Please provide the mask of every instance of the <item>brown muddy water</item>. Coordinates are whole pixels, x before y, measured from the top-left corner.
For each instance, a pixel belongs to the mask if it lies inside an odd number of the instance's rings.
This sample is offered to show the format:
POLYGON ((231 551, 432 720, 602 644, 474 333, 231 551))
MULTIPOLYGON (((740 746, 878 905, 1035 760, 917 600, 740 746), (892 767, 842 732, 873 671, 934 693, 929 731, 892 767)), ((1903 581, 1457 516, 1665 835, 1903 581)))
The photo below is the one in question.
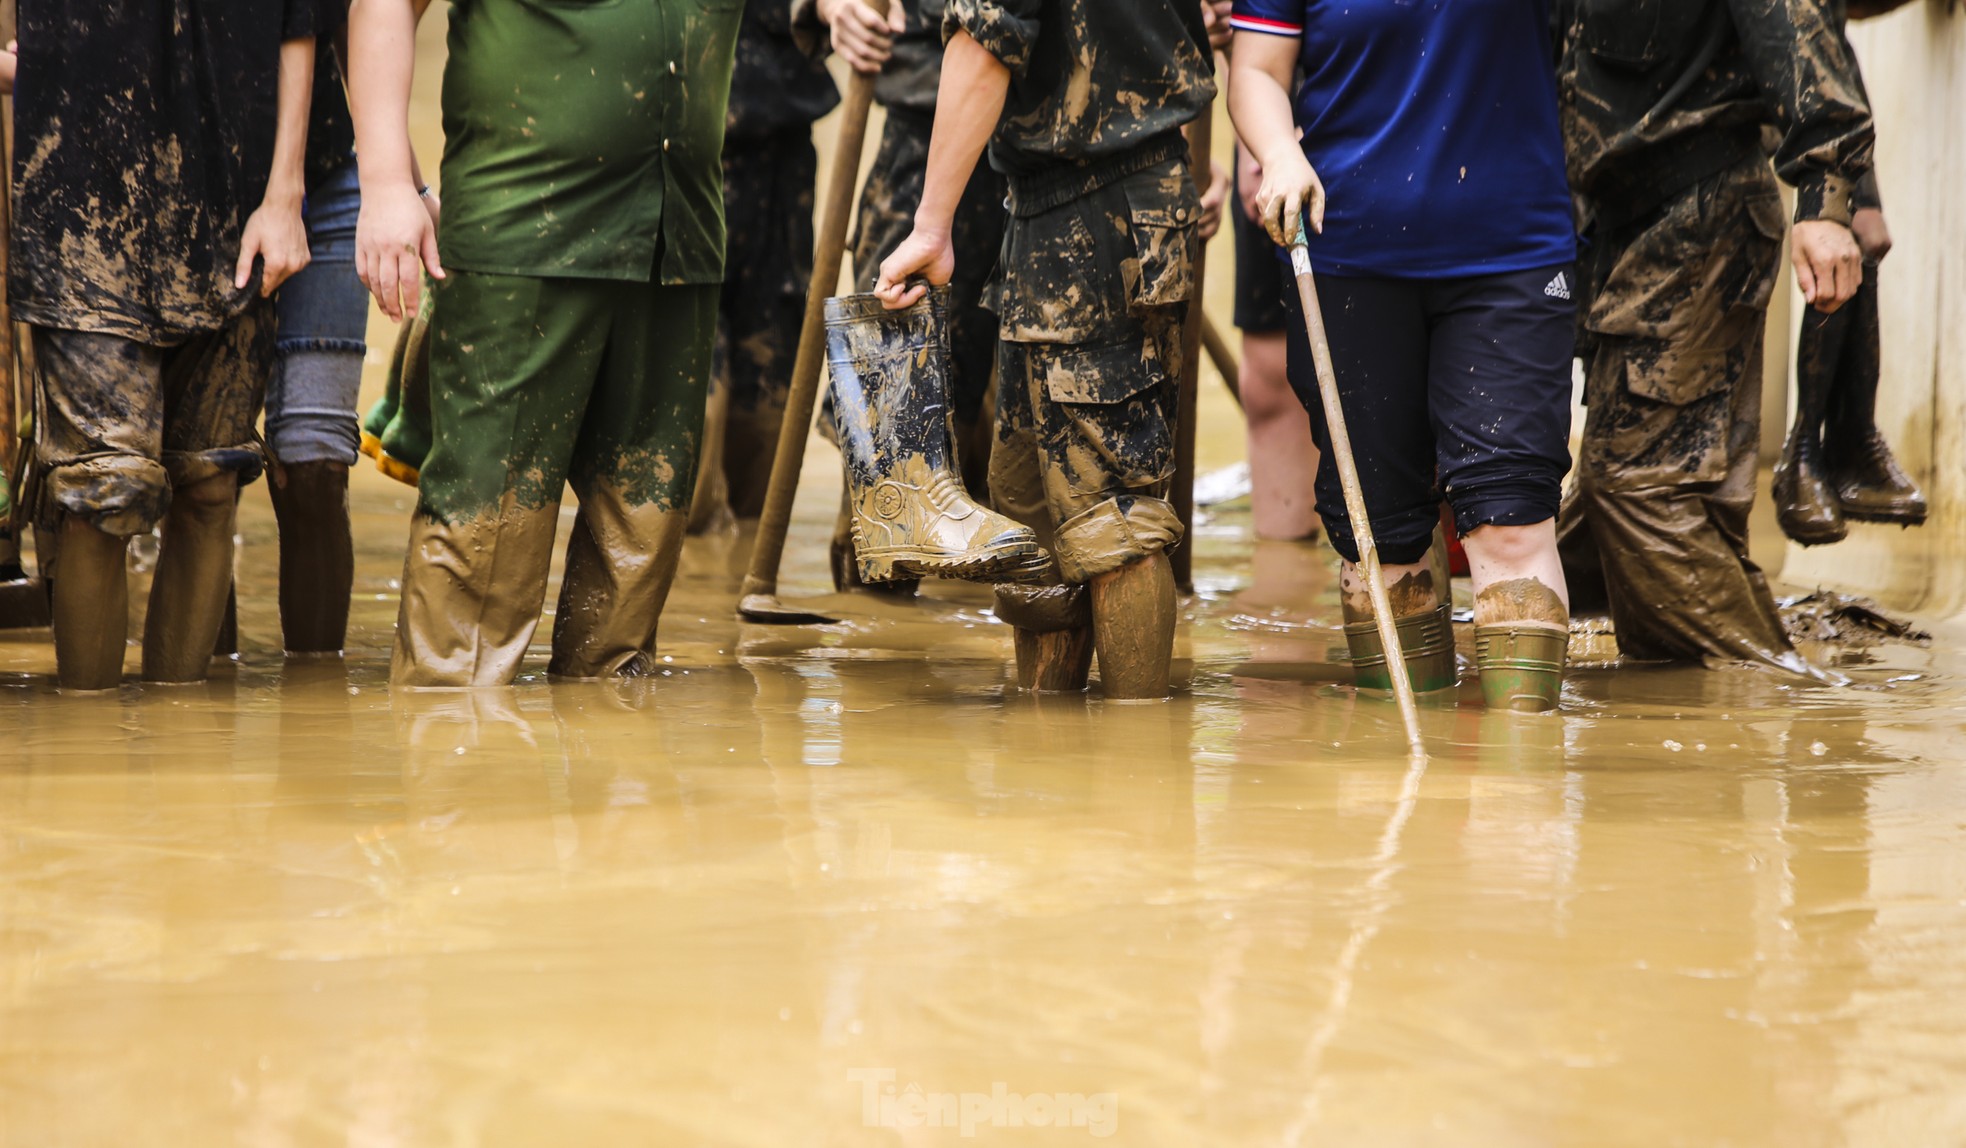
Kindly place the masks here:
MULTIPOLYGON (((1966 1141, 1966 667, 1959 626, 1937 626, 1933 645, 1813 651, 1853 674, 1852 688, 1806 688, 1754 670, 1582 666, 1556 716, 1486 713, 1470 677, 1459 702, 1424 706, 1429 759, 1407 760, 1394 707, 1345 688, 1332 553, 1323 547, 1251 542, 1244 508, 1219 510, 1199 534, 1197 595, 1183 603, 1174 700, 1149 706, 1020 697, 1008 689, 1010 640, 980 589, 938 585, 919 606, 821 596, 848 620, 813 629, 740 625, 731 614, 747 543, 735 535, 693 541, 663 626, 663 676, 627 685, 552 685, 535 669, 512 690, 391 696, 384 683, 410 493, 363 467, 355 485, 360 569, 347 661, 284 663, 278 652, 272 519, 260 488, 248 491, 241 526, 242 657, 207 685, 58 696, 46 634, 0 634, 0 1145, 810 1145, 1105 1142, 1156 1145, 1948 1145, 1966 1141)), ((813 446, 785 570, 787 597, 820 596, 839 473, 831 447, 813 446)), ((1217 383, 1204 380, 1203 469, 1239 456, 1235 417, 1217 383)))

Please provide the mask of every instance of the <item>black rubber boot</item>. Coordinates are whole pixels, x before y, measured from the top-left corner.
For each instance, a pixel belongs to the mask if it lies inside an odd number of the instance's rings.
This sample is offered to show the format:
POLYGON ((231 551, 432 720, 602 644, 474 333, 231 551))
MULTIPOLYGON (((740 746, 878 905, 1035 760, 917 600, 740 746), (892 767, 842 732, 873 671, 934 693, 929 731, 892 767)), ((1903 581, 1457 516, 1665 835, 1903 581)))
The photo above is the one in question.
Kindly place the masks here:
POLYGON ((1848 534, 1839 500, 1824 474, 1821 439, 1822 427, 1852 328, 1848 306, 1831 315, 1810 308, 1803 317, 1797 352, 1797 411, 1784 450, 1774 469, 1771 491, 1781 528, 1789 538, 1805 546, 1835 543, 1848 534))
POLYGON ((825 305, 831 391, 845 470, 854 549, 862 582, 931 576, 998 582, 1027 580, 1043 571, 1048 560, 1030 529, 976 503, 965 493, 953 445, 947 396, 947 289, 937 288, 912 307, 889 312, 876 295, 864 294, 828 299, 825 305))
POLYGON ((1896 523, 1906 527, 1924 523, 1929 509, 1921 490, 1903 470, 1875 423, 1875 405, 1881 368, 1879 318, 1875 263, 1866 263, 1862 287, 1837 315, 1849 314, 1850 332, 1828 406, 1824 459, 1829 481, 1844 517, 1858 521, 1896 523))

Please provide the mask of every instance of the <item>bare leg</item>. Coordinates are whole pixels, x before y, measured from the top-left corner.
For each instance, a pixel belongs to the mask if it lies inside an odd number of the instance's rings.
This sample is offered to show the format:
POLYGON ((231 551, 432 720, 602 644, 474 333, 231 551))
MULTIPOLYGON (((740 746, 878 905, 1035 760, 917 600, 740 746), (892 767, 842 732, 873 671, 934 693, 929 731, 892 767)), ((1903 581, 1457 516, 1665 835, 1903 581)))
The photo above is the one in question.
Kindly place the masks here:
POLYGON ((1296 540, 1314 538, 1319 530, 1312 487, 1319 459, 1306 411, 1289 386, 1286 371, 1286 335, 1280 332, 1244 334, 1239 386, 1247 425, 1247 449, 1251 471, 1253 523, 1258 539, 1296 540))
POLYGON ((175 489, 164 525, 158 564, 151 591, 143 644, 142 677, 149 682, 194 682, 206 679, 230 588, 238 482, 235 474, 224 473, 175 489))
POLYGON ((1485 699, 1491 708, 1535 712, 1557 707, 1569 638, 1568 592, 1558 552, 1555 519, 1527 526, 1482 525, 1464 538, 1474 584, 1477 660, 1485 699))
POLYGON ((99 530, 72 514, 63 520, 52 594, 58 684, 65 690, 101 690, 113 688, 120 682, 128 633, 128 595, 125 565, 129 540, 99 530))
POLYGON ((1568 592, 1556 542, 1555 519, 1527 526, 1488 525, 1476 528, 1462 539, 1469 558, 1477 624, 1514 619, 1501 616, 1488 616, 1497 610, 1500 599, 1487 591, 1502 584, 1522 579, 1533 580, 1547 589, 1564 608, 1567 625, 1568 592))

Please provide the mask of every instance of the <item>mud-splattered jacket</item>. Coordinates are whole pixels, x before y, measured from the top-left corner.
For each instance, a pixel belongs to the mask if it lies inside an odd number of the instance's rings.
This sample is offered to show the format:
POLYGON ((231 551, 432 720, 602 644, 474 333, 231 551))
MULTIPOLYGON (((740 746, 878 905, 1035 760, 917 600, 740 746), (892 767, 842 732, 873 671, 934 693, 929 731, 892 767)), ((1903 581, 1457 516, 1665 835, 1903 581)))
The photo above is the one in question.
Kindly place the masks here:
POLYGON ((945 0, 944 38, 965 31, 1011 71, 1009 95, 991 146, 992 164, 1012 176, 1029 175, 1055 168, 1093 165, 1138 151, 1144 145, 1171 134, 1203 112, 1215 94, 1212 59, 1199 0, 945 0))
MULTIPOLYGON (((888 109, 928 113, 935 109, 941 71, 944 0, 896 0, 905 14, 905 29, 894 38, 892 55, 876 81, 875 99, 888 109)), ((830 47, 829 33, 818 17, 816 0, 793 0, 791 10, 793 33, 800 48, 815 57, 822 57, 830 47)))
POLYGON ((1655 208, 1674 193, 1763 151, 1762 126, 1772 124, 1781 130, 1774 157, 1778 173, 1797 188, 1796 219, 1850 220, 1854 187, 1870 168, 1873 134, 1868 102, 1839 24, 1821 0, 1563 0, 1556 15, 1563 40, 1559 76, 1571 182, 1585 220, 1630 219, 1655 208))
POLYGON ((619 280, 674 285, 719 283, 723 276, 725 242, 721 151, 742 0, 635 0, 625 3, 567 3, 554 0, 453 0, 442 99, 446 140, 441 172, 445 203, 438 242, 444 264, 482 273, 619 280))
POLYGON ((319 0, 119 0, 115 3, 45 0, 20 8, 19 38, 24 45, 15 97, 15 208, 8 290, 15 319, 39 326, 96 332, 157 344, 220 328, 257 296, 257 286, 237 291, 233 280, 244 224, 264 197, 274 149, 280 43, 316 35, 321 18, 319 0))
POLYGON ((727 121, 727 138, 754 139, 771 136, 784 129, 808 126, 839 104, 839 92, 829 72, 801 49, 792 34, 790 8, 785 0, 746 0, 737 42, 727 121))

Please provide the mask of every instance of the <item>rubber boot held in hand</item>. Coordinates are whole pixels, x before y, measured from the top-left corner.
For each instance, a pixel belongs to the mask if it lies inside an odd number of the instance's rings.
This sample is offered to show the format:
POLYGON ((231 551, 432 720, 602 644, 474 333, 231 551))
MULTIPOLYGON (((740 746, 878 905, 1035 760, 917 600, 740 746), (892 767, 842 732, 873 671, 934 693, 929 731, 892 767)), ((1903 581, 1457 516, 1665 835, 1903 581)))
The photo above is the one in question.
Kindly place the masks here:
POLYGON ((1475 600, 1476 659, 1484 699, 1489 708, 1528 712, 1542 712, 1558 708, 1569 639, 1569 612, 1560 594, 1536 578, 1524 577, 1496 582, 1483 588, 1475 600))
POLYGON ((1929 509, 1924 495, 1899 464, 1875 423, 1875 407, 1880 375, 1880 337, 1875 262, 1864 266, 1864 281, 1856 296, 1836 314, 1849 316, 1850 329, 1830 399, 1825 431, 1825 466, 1844 517, 1858 521, 1892 523, 1907 527, 1924 523, 1929 509))
POLYGON ((1805 547, 1839 542, 1848 534, 1842 508, 1825 475, 1821 441, 1822 426, 1850 332, 1850 307, 1829 315, 1810 309, 1803 316, 1797 354, 1797 413, 1782 454, 1774 469, 1771 492, 1783 534, 1805 547))
POLYGON ((852 533, 859 574, 864 583, 933 576, 995 582, 1028 580, 1042 571, 1047 560, 1032 530, 975 503, 964 490, 953 448, 948 416, 947 288, 936 288, 915 305, 898 311, 886 311, 877 295, 863 294, 827 299, 825 309, 832 392, 852 514, 852 533))

